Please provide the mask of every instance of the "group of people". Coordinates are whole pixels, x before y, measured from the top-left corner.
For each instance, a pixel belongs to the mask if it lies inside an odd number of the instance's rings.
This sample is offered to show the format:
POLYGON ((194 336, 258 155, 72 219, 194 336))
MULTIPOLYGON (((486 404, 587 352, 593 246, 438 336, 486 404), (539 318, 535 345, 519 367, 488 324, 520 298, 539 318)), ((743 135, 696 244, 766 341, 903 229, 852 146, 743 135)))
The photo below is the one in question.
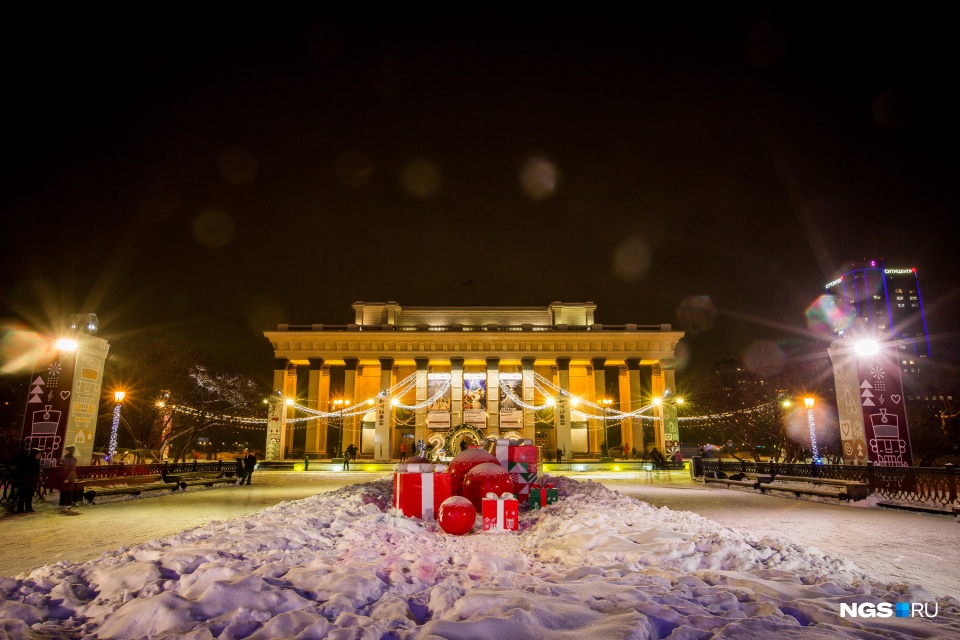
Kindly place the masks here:
POLYGON ((242 456, 236 459, 236 473, 239 480, 238 485, 251 485, 253 472, 257 469, 257 465, 258 461, 255 453, 250 450, 245 450, 242 456))
MULTIPOLYGON (((15 465, 13 471, 13 485, 15 493, 15 513, 34 513, 33 499, 37 492, 43 475, 42 450, 38 448, 31 448, 15 465)), ((60 513, 72 513, 70 509, 79 505, 83 500, 82 491, 77 482, 77 468, 76 448, 73 444, 65 447, 65 455, 61 460, 53 486, 59 490, 58 509, 60 513)))

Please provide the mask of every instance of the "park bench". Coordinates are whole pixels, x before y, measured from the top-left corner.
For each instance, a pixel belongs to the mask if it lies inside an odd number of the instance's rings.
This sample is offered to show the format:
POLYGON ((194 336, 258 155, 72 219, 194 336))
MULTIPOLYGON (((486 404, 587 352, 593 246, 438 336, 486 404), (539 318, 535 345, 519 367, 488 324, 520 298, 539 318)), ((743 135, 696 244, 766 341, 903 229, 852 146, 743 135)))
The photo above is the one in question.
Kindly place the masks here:
POLYGON ((722 484, 730 487, 734 486, 752 489, 758 489, 760 483, 765 483, 770 482, 771 478, 769 476, 763 477, 750 474, 734 474, 734 477, 713 477, 708 473, 704 478, 705 483, 713 483, 722 484))
POLYGON ((218 484, 236 484, 237 480, 233 471, 227 471, 219 472, 216 471, 212 472, 186 472, 168 476, 166 478, 182 491, 192 486, 202 486, 213 487, 218 484))
POLYGON ((165 478, 162 474, 147 474, 149 475, 121 476, 80 480, 78 484, 81 486, 85 503, 92 505, 97 497, 124 495, 131 495, 139 497, 143 492, 164 490, 175 491, 178 486, 172 482, 169 477, 165 478))
POLYGON ((757 488, 764 494, 768 489, 793 493, 798 497, 802 495, 810 495, 856 501, 866 499, 869 493, 869 486, 864 482, 823 478, 776 475, 772 481, 758 483, 757 488))

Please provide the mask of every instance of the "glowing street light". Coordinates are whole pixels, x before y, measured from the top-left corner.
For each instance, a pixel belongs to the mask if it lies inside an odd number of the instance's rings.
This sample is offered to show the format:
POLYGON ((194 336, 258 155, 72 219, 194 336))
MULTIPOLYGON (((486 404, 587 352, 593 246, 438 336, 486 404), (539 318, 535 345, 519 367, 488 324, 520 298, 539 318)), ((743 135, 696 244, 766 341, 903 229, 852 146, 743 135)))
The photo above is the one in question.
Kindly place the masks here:
POLYGON ((816 440, 814 412, 813 409, 815 401, 813 397, 807 396, 803 400, 807 410, 807 416, 810 433, 811 450, 814 464, 819 463, 819 454, 816 440))
POLYGON ((108 453, 109 464, 113 464, 117 448, 117 444, 118 430, 120 421, 121 405, 126 392, 118 390, 114 392, 115 404, 113 415, 111 434, 109 442, 108 453))

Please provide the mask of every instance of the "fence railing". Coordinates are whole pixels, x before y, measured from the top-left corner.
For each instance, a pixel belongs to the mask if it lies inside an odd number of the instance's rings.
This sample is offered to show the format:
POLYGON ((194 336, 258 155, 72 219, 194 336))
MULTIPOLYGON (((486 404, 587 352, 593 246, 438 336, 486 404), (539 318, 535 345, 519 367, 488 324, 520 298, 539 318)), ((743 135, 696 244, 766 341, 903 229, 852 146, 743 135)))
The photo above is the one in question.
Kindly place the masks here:
MULTIPOLYGON (((203 462, 192 461, 179 463, 128 464, 77 466, 76 471, 78 481, 93 479, 104 479, 148 475, 159 475, 164 476, 192 472, 216 472, 223 471, 224 461, 203 462)), ((43 467, 41 477, 35 496, 42 500, 59 486, 60 466, 43 467)), ((7 506, 15 498, 14 471, 11 467, 0 467, 0 506, 7 506)), ((228 467, 234 463, 227 462, 228 467)))
POLYGON ((813 464, 790 464, 744 460, 736 461, 705 459, 696 456, 691 463, 694 477, 702 477, 709 472, 738 473, 777 476, 788 476, 858 481, 867 484, 870 492, 888 499, 929 504, 936 507, 947 508, 958 504, 958 474, 952 465, 941 467, 889 467, 870 464, 864 466, 813 464))

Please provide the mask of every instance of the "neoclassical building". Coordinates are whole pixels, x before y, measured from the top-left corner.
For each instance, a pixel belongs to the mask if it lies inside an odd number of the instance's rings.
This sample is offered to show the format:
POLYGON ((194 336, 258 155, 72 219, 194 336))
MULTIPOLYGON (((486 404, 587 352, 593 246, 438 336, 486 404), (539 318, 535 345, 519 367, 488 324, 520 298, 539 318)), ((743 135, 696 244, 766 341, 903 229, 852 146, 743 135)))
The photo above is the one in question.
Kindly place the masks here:
POLYGON ((274 394, 271 404, 265 456, 268 461, 309 454, 312 459, 332 457, 353 443, 363 456, 382 461, 398 458, 403 443, 409 453, 421 439, 431 448, 456 444, 450 437, 472 439, 493 435, 531 438, 549 453, 561 449, 565 458, 599 456, 605 440, 610 446, 624 442, 641 449, 644 444, 643 421, 652 424, 656 447, 665 452, 678 444, 676 413, 672 403, 658 401, 675 386, 671 365, 682 332, 672 330, 671 325, 596 324, 594 303, 555 302, 545 307, 403 307, 395 302, 359 302, 353 303, 354 323, 343 325, 279 325, 276 331, 263 332, 275 351, 274 394))

